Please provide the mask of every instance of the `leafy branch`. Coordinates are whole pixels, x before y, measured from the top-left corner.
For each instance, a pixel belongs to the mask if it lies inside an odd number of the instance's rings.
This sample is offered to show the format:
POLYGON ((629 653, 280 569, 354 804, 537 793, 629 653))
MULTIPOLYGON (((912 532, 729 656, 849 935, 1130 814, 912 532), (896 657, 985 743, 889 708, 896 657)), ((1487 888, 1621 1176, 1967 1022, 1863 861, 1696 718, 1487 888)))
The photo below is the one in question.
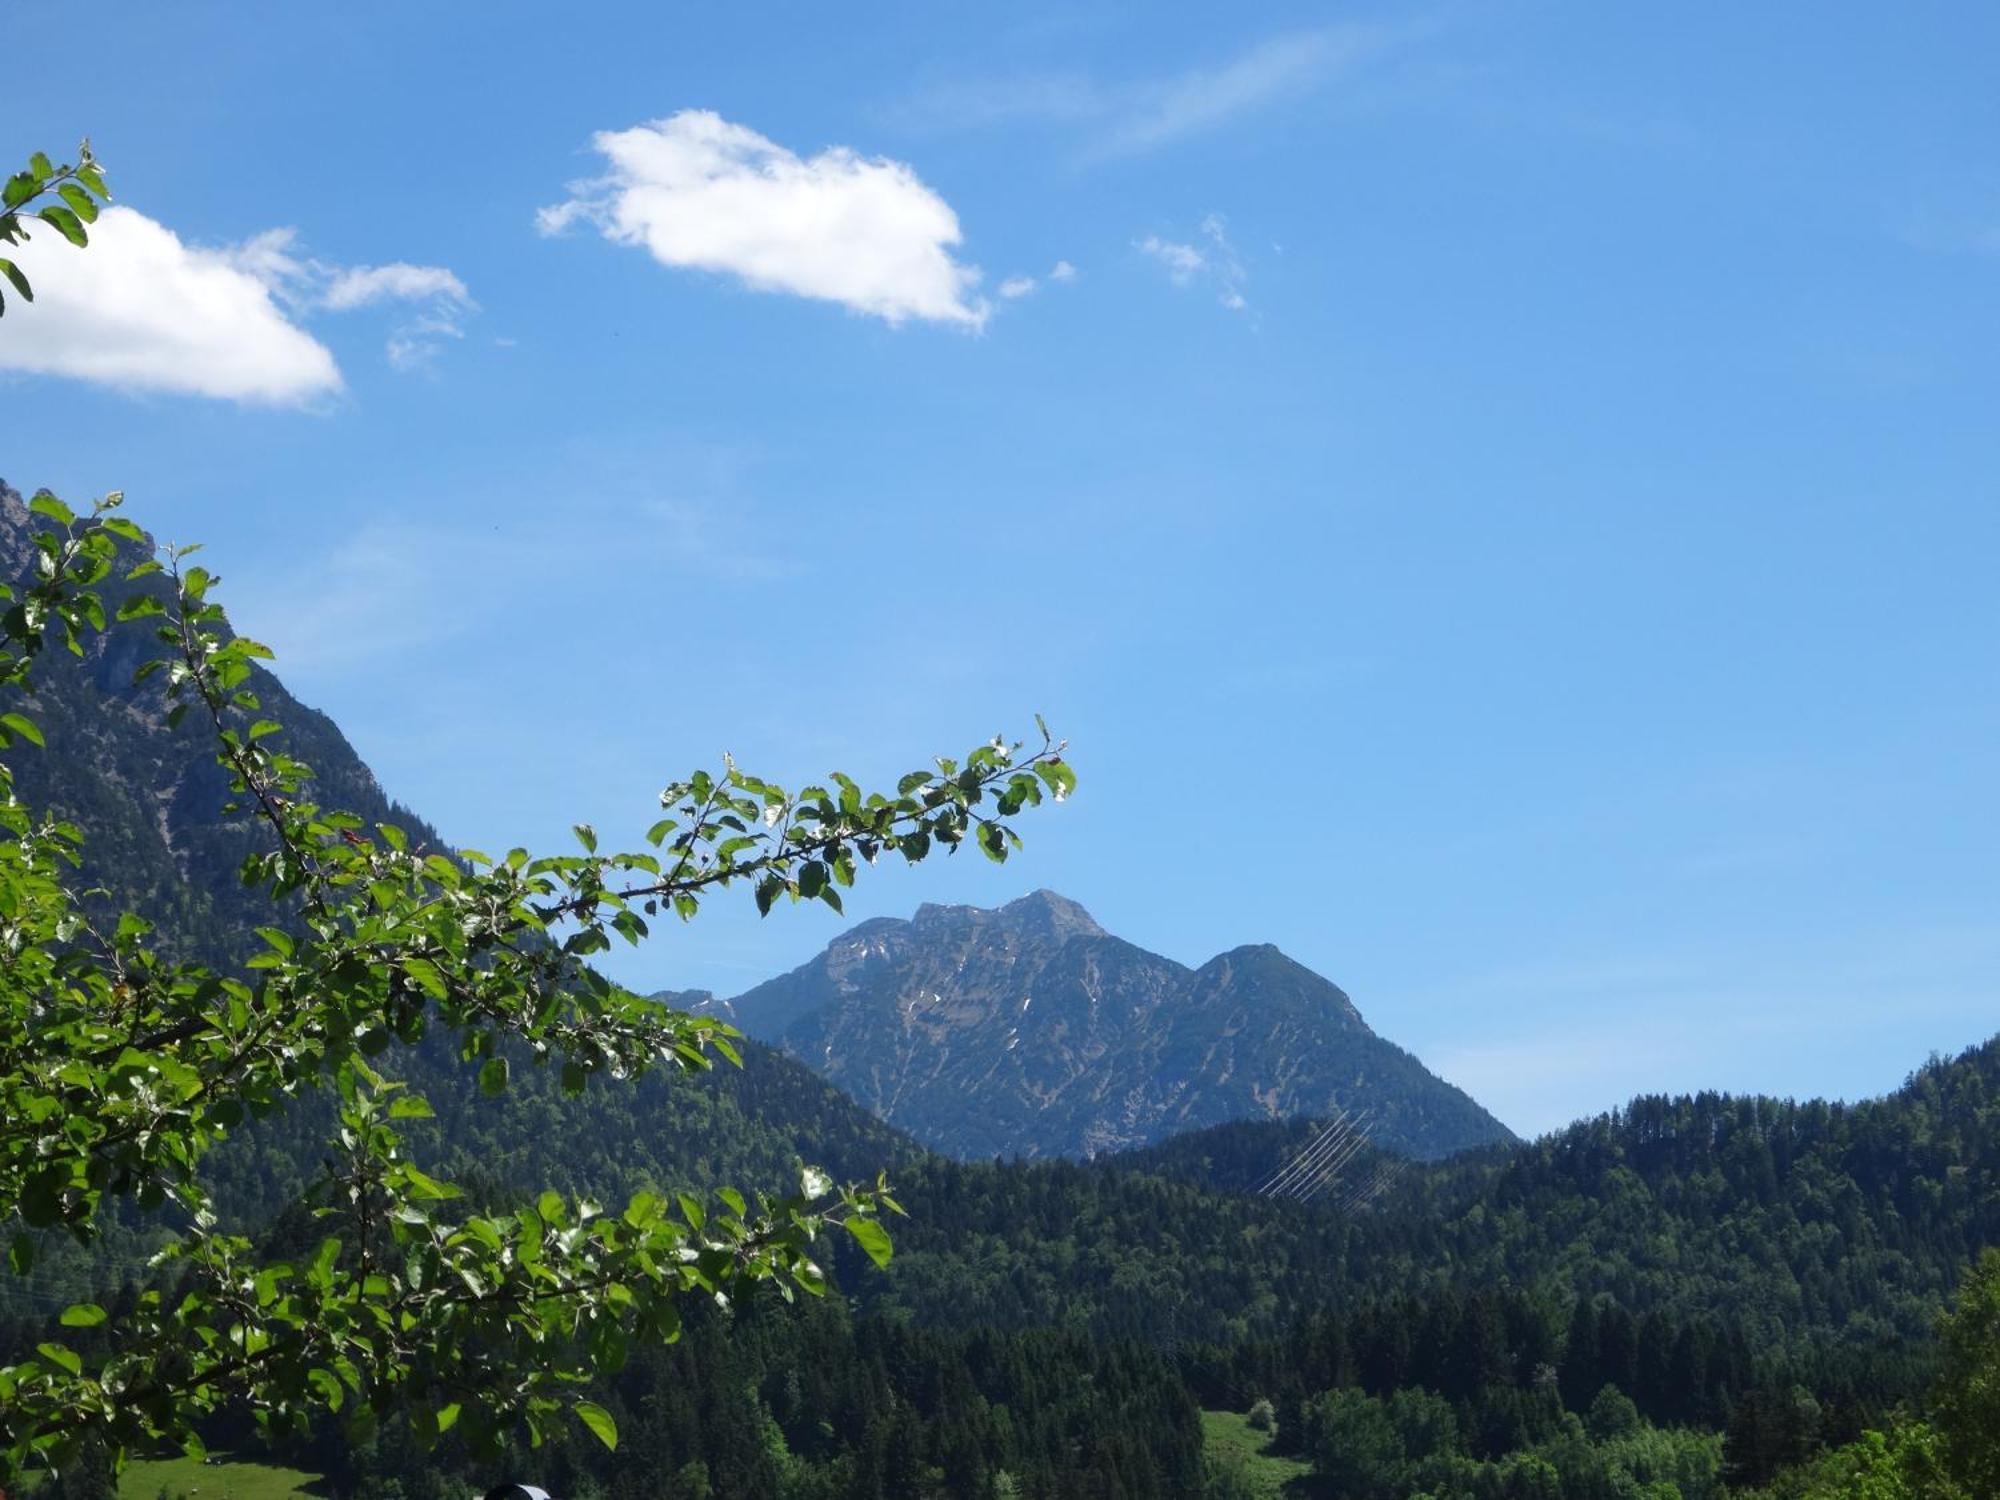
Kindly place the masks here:
MULTIPOLYGON (((118 620, 151 620, 165 653, 137 673, 160 684, 170 722, 205 721, 236 801, 267 834, 242 876, 269 898, 274 918, 238 974, 163 960, 136 916, 96 934, 59 878, 81 849, 77 831, 32 820, 0 765, 0 1034, 0 1202, 25 1224, 9 1255, 17 1274, 32 1268, 36 1229, 91 1239, 107 1198, 177 1209, 191 1227, 160 1261, 183 1276, 178 1294, 147 1290, 96 1362, 52 1339, 29 1362, 0 1368, 0 1474, 63 1462, 82 1440, 198 1446, 197 1427, 209 1413, 239 1403, 272 1430, 294 1430, 314 1410, 339 1411, 359 1432, 401 1404, 429 1438, 455 1426, 482 1446, 516 1423, 539 1442, 562 1389, 617 1366, 632 1340, 674 1336, 680 1295, 738 1296, 761 1283, 819 1295, 826 1281, 809 1248, 822 1231, 839 1226, 881 1264, 891 1251, 879 1216, 898 1211, 885 1183, 842 1186, 806 1167, 797 1194, 754 1206, 726 1188, 711 1203, 639 1194, 618 1217, 550 1193, 512 1215, 450 1217, 459 1190, 409 1161, 397 1123, 431 1113, 370 1061, 443 1025, 489 1096, 509 1088, 509 1040, 577 1093, 593 1078, 737 1059, 734 1028, 630 995, 589 965, 618 938, 639 943, 662 910, 689 920, 710 891, 743 881, 766 914, 781 897, 839 905, 861 868, 891 854, 911 863, 970 842, 998 861, 1019 845, 1013 818, 1074 788, 1076 778, 1044 726, 1033 749, 997 739, 902 777, 893 794, 867 793, 845 775, 791 792, 726 762, 668 787, 643 851, 601 854, 591 828, 578 827, 579 855, 414 850, 401 830, 317 805, 311 769, 280 749, 280 726, 261 716, 254 669, 269 649, 232 632, 191 547, 130 559, 145 538, 108 497, 83 518, 44 492, 32 509, 55 527, 37 538, 38 574, 0 621, 0 686, 26 686, 33 657, 51 638, 80 653, 83 634, 107 625, 99 590, 116 572, 127 589, 118 620), (335 1226, 309 1264, 259 1264, 248 1241, 218 1232, 201 1171, 206 1152, 240 1125, 330 1085, 340 1099, 337 1153, 316 1207, 335 1226)), ((0 714, 0 745, 42 740, 30 717, 0 714)), ((590 1430, 615 1442, 608 1416, 586 1402, 574 1406, 590 1430)), ((87 1303, 63 1315, 70 1326, 97 1327, 106 1315, 87 1303)))
MULTIPOLYGON (((100 200, 108 202, 111 195, 87 138, 79 146, 77 163, 56 166, 44 152, 34 152, 24 170, 11 175, 0 186, 0 243, 11 245, 26 242, 32 237, 21 219, 24 214, 48 224, 70 243, 80 248, 89 244, 87 226, 96 222, 100 212, 100 200)), ((33 302, 31 283, 13 260, 0 256, 0 274, 24 301, 33 302)), ((0 294, 0 314, 4 314, 4 294, 0 294)))

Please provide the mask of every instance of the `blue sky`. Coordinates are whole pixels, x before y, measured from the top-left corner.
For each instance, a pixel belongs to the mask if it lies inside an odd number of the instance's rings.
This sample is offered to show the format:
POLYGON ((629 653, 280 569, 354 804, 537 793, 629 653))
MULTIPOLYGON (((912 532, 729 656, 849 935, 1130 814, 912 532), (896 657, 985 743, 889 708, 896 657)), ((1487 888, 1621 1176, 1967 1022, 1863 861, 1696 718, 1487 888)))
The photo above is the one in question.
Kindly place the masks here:
MULTIPOLYGON (((14 155, 91 135, 132 218, 81 256, 37 244, 44 300, 0 322, 6 479, 79 497, 118 486, 160 536, 205 541, 240 626, 277 646, 287 681, 340 722, 390 790, 467 846, 560 845, 578 818, 635 839, 663 782, 724 751, 780 780, 841 768, 879 778, 1044 715, 1073 742, 1080 796, 1032 823, 1018 864, 930 864, 857 890, 849 918, 1055 886, 1122 935, 1186 961, 1269 940, 1345 985, 1374 1024, 1526 1130, 1662 1088, 1868 1094, 2000 1019, 2000 707, 1996 707, 2000 278, 2000 17, 1976 7, 1486 6, 849 8, 105 5, 80 52, 65 8, 29 0, 0 15, 14 155)), ((804 959, 843 925, 828 912, 755 918, 744 897, 614 965, 627 983, 738 989, 804 959)))

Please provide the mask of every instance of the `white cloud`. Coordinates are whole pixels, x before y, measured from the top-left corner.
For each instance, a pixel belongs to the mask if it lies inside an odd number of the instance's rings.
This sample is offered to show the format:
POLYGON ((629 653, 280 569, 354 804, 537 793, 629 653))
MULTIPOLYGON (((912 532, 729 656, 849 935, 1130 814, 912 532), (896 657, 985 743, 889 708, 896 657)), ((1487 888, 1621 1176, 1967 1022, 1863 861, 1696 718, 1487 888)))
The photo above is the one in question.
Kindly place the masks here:
POLYGON ((606 176, 573 185, 571 197, 538 213, 538 226, 548 235, 585 221, 616 243, 643 247, 665 266, 729 274, 755 289, 831 301, 896 325, 912 318, 979 329, 991 308, 973 293, 981 273, 952 256, 962 237, 956 213, 909 165, 835 146, 807 159, 710 111, 685 111, 628 130, 599 132, 592 142, 610 163, 606 176))
POLYGON ((442 347, 441 339, 463 340, 464 330, 453 317, 426 314, 400 325, 391 333, 385 350, 389 363, 400 371, 427 367, 435 358, 442 347))
POLYGON ((398 369, 426 363, 444 339, 462 337, 459 315, 475 306, 463 283, 449 269, 398 262, 382 266, 342 266, 303 256, 292 228, 269 229, 238 243, 211 247, 187 244, 169 228, 131 208, 106 209, 80 252, 46 233, 15 253, 37 294, 0 343, 0 367, 79 378, 130 390, 163 391, 266 404, 299 405, 339 392, 345 386, 333 353, 300 323, 317 312, 346 311, 394 300, 423 304, 417 316, 395 328, 388 341, 388 358, 398 369))
POLYGON ((343 382, 332 352, 296 324, 273 298, 271 287, 239 259, 251 246, 214 250, 186 244, 164 225, 121 205, 105 210, 82 251, 58 241, 51 230, 12 253, 34 285, 35 303, 10 311, 0 347, 0 366, 36 373, 67 376, 133 390, 167 391, 257 403, 297 405, 341 390, 343 382))
POLYGON ((397 262, 385 265, 349 267, 336 271, 322 298, 326 307, 341 310, 368 305, 384 300, 425 300, 435 298, 467 306, 472 302, 465 285, 447 268, 397 262))
POLYGON ((384 349, 390 364, 401 371, 422 368, 433 362, 445 339, 463 339, 463 316, 477 307, 461 279, 447 268, 399 261, 378 266, 344 266, 297 253, 297 234, 291 229, 268 230, 228 252, 236 264, 260 280, 281 300, 297 311, 349 311, 390 302, 418 303, 420 311, 392 329, 384 349))
POLYGON ((1040 291, 1045 279, 1048 284, 1067 284, 1075 281, 1078 273, 1074 265, 1066 260, 1058 260, 1042 279, 1026 274, 1015 274, 1004 279, 996 289, 998 297, 1009 300, 1019 300, 1040 291))
POLYGON ((1170 279, 1177 285, 1189 285, 1195 276, 1207 268, 1206 256, 1193 245, 1163 240, 1155 235, 1148 235, 1145 239, 1136 242, 1136 248, 1156 260, 1167 269, 1170 279))
POLYGON ((293 286, 308 275, 308 266, 293 253, 298 237, 293 228, 272 228, 261 232, 238 244, 217 246, 215 252, 231 265, 253 277, 290 306, 300 306, 301 299, 291 294, 293 286))
POLYGON ((1250 308, 1242 289, 1248 273, 1227 233, 1226 223, 1220 215, 1210 214, 1203 218, 1198 229, 1204 245, 1174 241, 1150 234, 1134 243, 1134 247, 1161 265, 1174 285, 1187 288, 1201 282, 1214 285, 1220 305, 1232 311, 1244 312, 1250 308))

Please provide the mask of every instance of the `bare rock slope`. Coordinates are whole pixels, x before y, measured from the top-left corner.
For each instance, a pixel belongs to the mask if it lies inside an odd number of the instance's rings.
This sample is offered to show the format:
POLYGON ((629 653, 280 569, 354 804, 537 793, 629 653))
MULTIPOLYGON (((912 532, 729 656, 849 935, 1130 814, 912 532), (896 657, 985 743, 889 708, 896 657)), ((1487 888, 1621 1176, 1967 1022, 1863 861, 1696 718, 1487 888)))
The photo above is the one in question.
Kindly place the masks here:
POLYGON ((1108 934, 1078 903, 1044 890, 997 909, 925 905, 909 920, 878 919, 850 929, 811 962, 731 1001, 710 1003, 755 1038, 777 1044, 926 1145, 959 1157, 1089 1155, 1147 1144, 1179 1132, 1229 1121, 1367 1112, 1367 1132, 1380 1146, 1427 1158, 1512 1138, 1509 1131, 1470 1098, 1372 1031, 1341 989, 1267 945, 1241 947, 1192 969, 1108 934))

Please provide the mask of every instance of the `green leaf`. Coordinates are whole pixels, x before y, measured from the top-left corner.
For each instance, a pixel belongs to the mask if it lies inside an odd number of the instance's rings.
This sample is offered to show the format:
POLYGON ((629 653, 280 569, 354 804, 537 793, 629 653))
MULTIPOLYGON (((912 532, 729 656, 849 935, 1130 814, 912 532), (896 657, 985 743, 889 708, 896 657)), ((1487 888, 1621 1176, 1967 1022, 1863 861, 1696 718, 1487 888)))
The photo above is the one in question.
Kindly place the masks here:
POLYGON ((608 1411, 593 1402, 579 1401, 574 1404, 574 1410, 579 1419, 595 1434, 608 1450, 615 1451, 618 1441, 618 1432, 615 1422, 608 1411))
POLYGON ((886 1268, 892 1256, 892 1245, 889 1236, 879 1223, 869 1219, 850 1218, 843 1221, 847 1229, 878 1268, 886 1268))
POLYGON ((63 1311, 59 1320, 62 1326, 77 1328, 95 1327, 105 1322, 108 1315, 103 1307, 95 1304, 86 1303, 72 1305, 63 1311))
POLYGON ((59 195, 85 224, 94 223, 98 216, 99 210, 97 204, 83 188, 72 182, 62 184, 58 189, 59 195))
POLYGON ((403 1095, 392 1101, 388 1113, 390 1120, 405 1119, 426 1119, 435 1117, 435 1112, 427 1100, 420 1096, 412 1095, 403 1095))
POLYGON ((828 1174, 816 1167, 808 1166, 801 1171, 801 1192, 808 1201, 817 1200, 832 1190, 832 1181, 828 1174))
POLYGON ((4 210, 13 210, 33 197, 39 189, 38 181, 30 171, 11 175, 0 190, 0 205, 4 205, 4 210))
POLYGON ((28 169, 38 183, 46 181, 55 174, 55 168, 49 157, 41 151, 36 151, 30 156, 28 169))
POLYGON ((81 220, 67 207, 51 205, 37 212, 36 216, 53 226, 73 245, 81 247, 88 245, 88 235, 81 220))
POLYGON ((412 957, 401 961, 400 967, 409 978, 428 994, 437 999, 445 999, 448 991, 444 978, 436 966, 427 959, 412 957))
POLYGON ((405 1163, 401 1169, 410 1187, 412 1197, 429 1200, 449 1199, 461 1196, 461 1190, 454 1185, 432 1179, 418 1169, 405 1163))
POLYGON ((1050 759, 1037 766, 1036 771, 1045 784, 1049 786, 1058 802, 1064 801, 1077 785, 1077 778, 1072 768, 1060 759, 1050 759))
POLYGON ((0 275, 4 275, 24 301, 33 301, 33 294, 31 286, 27 278, 11 260, 0 258, 0 275))
POLYGON ((488 1059, 480 1069, 479 1084, 482 1094, 489 1098, 495 1098, 504 1094, 507 1088, 509 1073, 509 1064, 505 1057, 494 1057, 488 1059))
POLYGON ((35 1249, 33 1237, 24 1231, 13 1236, 8 1253, 8 1264, 15 1275, 26 1276, 34 1265, 35 1249))
POLYGON ((786 889, 786 884, 782 877, 773 874, 765 876, 755 888, 755 898, 760 915, 767 915, 777 898, 786 889))
POLYGON ((46 1360, 73 1375, 80 1375, 82 1371, 82 1361, 77 1354, 63 1346, 48 1342, 38 1344, 38 1351, 46 1360))
POLYGON ((7 731, 37 746, 43 746, 45 742, 42 732, 32 720, 17 712, 0 714, 0 724, 7 731))
POLYGON ((316 1251, 309 1273, 316 1283, 322 1285, 329 1284, 341 1249, 341 1241, 336 1237, 329 1236, 322 1239, 316 1251))
POLYGON ((29 502, 29 510, 66 526, 74 523, 76 519, 75 513, 63 502, 46 489, 37 493, 29 502))

